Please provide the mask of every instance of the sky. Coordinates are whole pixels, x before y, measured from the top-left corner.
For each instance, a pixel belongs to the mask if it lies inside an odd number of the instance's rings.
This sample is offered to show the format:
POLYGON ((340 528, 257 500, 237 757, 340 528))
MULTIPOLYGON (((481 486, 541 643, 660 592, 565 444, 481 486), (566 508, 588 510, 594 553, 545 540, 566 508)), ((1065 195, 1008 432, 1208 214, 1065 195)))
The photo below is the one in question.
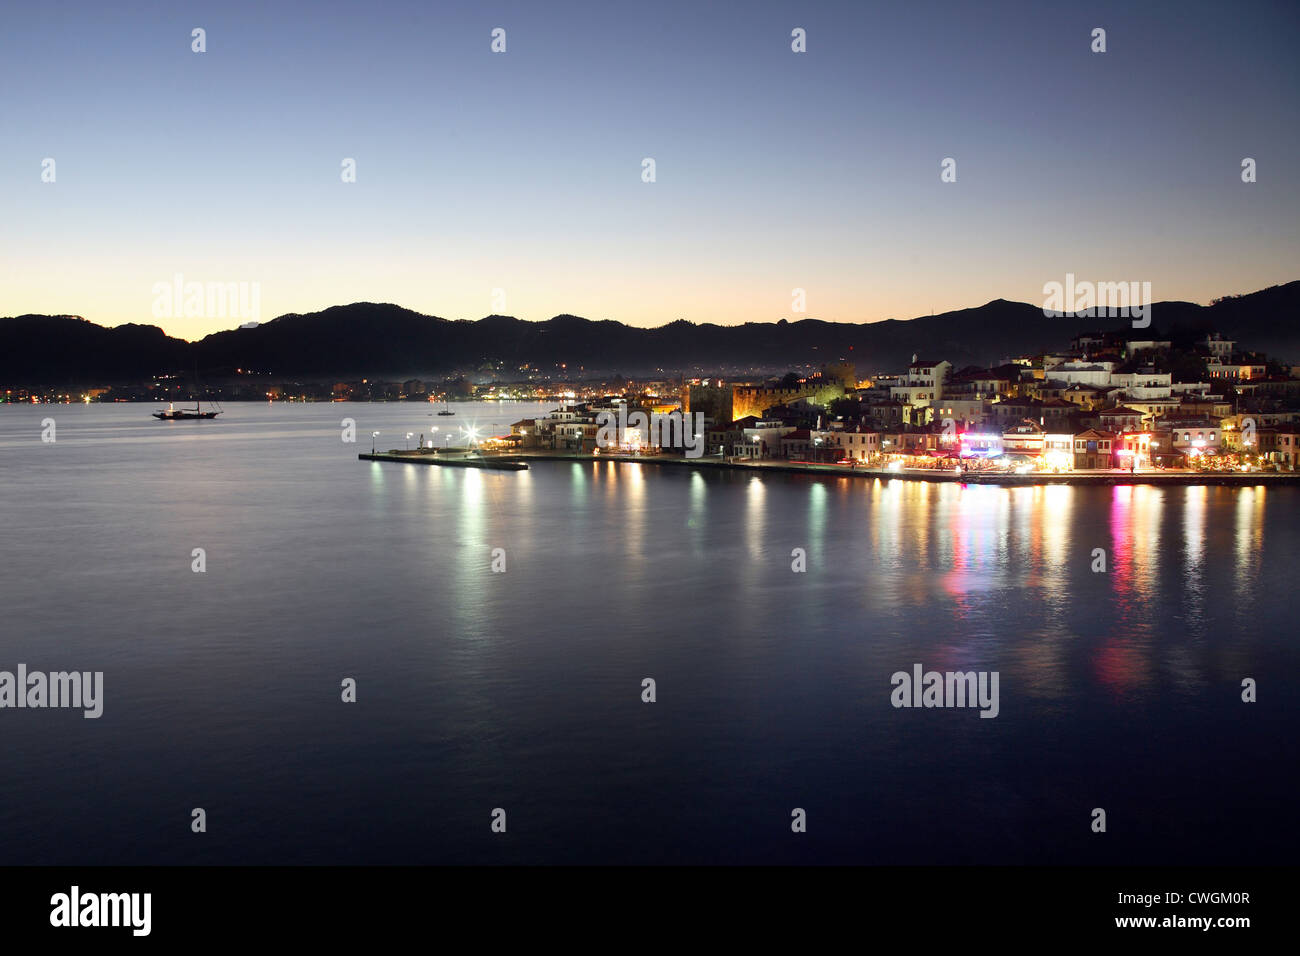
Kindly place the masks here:
POLYGON ((861 323, 975 306, 997 298, 1042 303, 1048 281, 1150 281, 1152 299, 1203 302, 1300 278, 1300 3, 1156 3, 574 2, 126 2, 10 4, 0 27, 0 314, 77 314, 104 325, 144 321, 189 340, 242 322, 358 301, 388 302, 457 320, 501 313, 535 321, 566 313, 651 327, 678 319, 726 324, 809 317, 861 323), (171 301, 177 275, 186 284, 246 283, 245 316, 171 301), (1256 160, 1256 183, 1242 183, 1243 158, 1256 160), (793 29, 806 30, 806 52, 791 51, 793 29), (943 159, 955 159, 956 181, 941 182, 943 159), (505 53, 491 51, 493 29, 505 29, 505 53), (1106 52, 1092 52, 1095 27, 1105 29, 1106 52), (206 52, 192 51, 194 28, 205 30, 206 52), (654 159, 655 181, 643 182, 643 159, 654 159), (342 181, 344 160, 355 160, 355 182, 342 181))

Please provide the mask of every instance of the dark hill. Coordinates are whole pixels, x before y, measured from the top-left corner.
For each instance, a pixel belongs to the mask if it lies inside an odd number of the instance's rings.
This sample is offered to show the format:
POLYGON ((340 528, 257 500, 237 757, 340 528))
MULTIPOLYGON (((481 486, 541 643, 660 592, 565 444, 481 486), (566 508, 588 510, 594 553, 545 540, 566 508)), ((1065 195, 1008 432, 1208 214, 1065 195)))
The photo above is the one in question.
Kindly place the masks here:
MULTIPOLYGON (((0 320, 0 383, 24 385, 84 384, 136 380, 165 372, 187 372, 196 366, 212 376, 241 367, 285 378, 424 377, 501 366, 505 374, 525 363, 544 368, 566 362, 570 370, 640 374, 759 368, 777 370, 849 356, 863 373, 901 369, 915 353, 923 358, 945 358, 957 366, 994 364, 1009 356, 1064 349, 1080 331, 1133 329, 1128 318, 1046 318, 1038 306, 998 299, 979 307, 912 319, 853 324, 811 319, 725 326, 677 321, 649 330, 562 314, 542 323, 495 315, 475 321, 454 321, 418 313, 391 304, 355 303, 308 314, 287 314, 256 327, 215 333, 194 344, 168 337, 157 327, 140 325, 105 328, 76 317, 28 315, 0 320)), ((1182 302, 1156 303, 1151 328, 1133 333, 1141 337, 1184 337, 1217 330, 1248 347, 1291 362, 1300 361, 1300 280, 1204 306, 1182 302)))

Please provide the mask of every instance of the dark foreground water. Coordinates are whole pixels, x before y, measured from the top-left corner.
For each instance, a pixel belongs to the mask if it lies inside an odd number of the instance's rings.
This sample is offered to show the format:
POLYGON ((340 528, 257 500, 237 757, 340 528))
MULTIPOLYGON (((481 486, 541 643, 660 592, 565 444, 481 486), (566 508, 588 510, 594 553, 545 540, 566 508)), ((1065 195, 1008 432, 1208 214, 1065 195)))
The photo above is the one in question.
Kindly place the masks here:
POLYGON ((518 474, 358 462, 376 428, 382 449, 436 425, 509 423, 535 406, 462 406, 456 419, 429 417, 426 405, 232 405, 218 422, 159 424, 144 405, 0 407, 1 669, 104 671, 104 715, 95 721, 70 710, 0 709, 0 863, 395 863, 448 862, 1227 863, 1294 862, 1300 493, 1291 489, 1000 487, 692 472, 635 465, 544 463, 518 474), (975 709, 894 709, 891 673, 924 669, 999 672, 999 716, 982 720, 975 709), (357 419, 358 444, 340 441, 342 417, 357 419), (1259 703, 1242 703, 1241 681, 1257 680, 1259 703), (207 833, 190 832, 194 807, 207 811, 207 833), (807 833, 791 833, 792 809, 806 810, 807 833), (792 573, 792 549, 806 549, 807 573, 792 573), (507 833, 490 831, 493 808, 506 810, 507 833), (1093 808, 1107 811, 1107 833, 1091 832, 1093 808), (44 417, 56 419, 56 443, 40 442, 44 417), (357 681, 357 703, 342 703, 340 682, 357 681), (491 572, 491 549, 505 549, 506 573, 491 572), (657 702, 641 702, 644 677, 656 680, 657 702), (206 573, 192 572, 193 548, 206 550, 206 573), (1095 548, 1105 549, 1109 570, 1093 573, 1095 548))

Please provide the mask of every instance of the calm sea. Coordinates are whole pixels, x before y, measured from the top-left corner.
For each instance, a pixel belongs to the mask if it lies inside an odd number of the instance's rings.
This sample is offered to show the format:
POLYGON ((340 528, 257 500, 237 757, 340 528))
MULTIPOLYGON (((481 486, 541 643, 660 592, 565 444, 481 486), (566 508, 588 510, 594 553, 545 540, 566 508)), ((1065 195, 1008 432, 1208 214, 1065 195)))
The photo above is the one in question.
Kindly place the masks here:
POLYGON ((1300 565, 1300 492, 1291 489, 998 487, 661 469, 643 465, 538 463, 525 473, 497 473, 357 461, 378 429, 380 449, 472 422, 492 434, 541 406, 463 405, 440 419, 427 404, 231 405, 216 422, 157 423, 146 406, 0 406, 0 526, 4 532, 0 669, 103 671, 103 717, 50 709, 0 709, 0 863, 1250 863, 1294 861, 1297 721, 1296 570, 1300 565), (890 675, 913 668, 999 673, 999 716, 983 720, 975 709, 894 709, 890 675), (343 417, 357 420, 357 444, 341 441, 343 417), (1242 703, 1242 679, 1257 681, 1258 703, 1242 703), (207 833, 191 833, 192 809, 206 810, 207 833), (343 679, 356 680, 357 702, 340 701, 343 679), (1092 833, 1093 808, 1106 810, 1107 832, 1092 833), (791 832, 793 809, 806 811, 807 833, 791 832), (506 811, 506 834, 490 830, 494 808, 506 811), (793 549, 805 549, 807 572, 792 572, 793 549), (642 702, 642 679, 655 680, 656 702, 642 702), (40 440, 45 417, 55 419, 55 443, 40 440), (504 549, 506 573, 491 572, 495 548, 504 549), (193 549, 204 549, 206 571, 193 572, 193 549))

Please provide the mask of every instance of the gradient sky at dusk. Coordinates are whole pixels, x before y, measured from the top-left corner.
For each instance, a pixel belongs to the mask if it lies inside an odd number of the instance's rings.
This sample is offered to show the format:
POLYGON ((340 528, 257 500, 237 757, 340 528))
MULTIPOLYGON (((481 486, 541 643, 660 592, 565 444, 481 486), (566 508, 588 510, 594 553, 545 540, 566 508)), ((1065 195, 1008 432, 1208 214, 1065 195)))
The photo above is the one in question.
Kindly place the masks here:
POLYGON ((260 282, 261 319, 361 300, 390 302, 455 319, 492 313, 492 289, 506 290, 505 313, 536 321, 563 312, 650 326, 680 318, 727 323, 792 317, 791 288, 807 289, 807 315, 846 322, 908 317, 1006 298, 1042 303, 1042 285, 1072 272, 1081 279, 1150 281, 1153 298, 1200 301, 1300 278, 1300 3, 632 3, 230 2, 212 3, 62 3, 10 5, 0 39, 0 314, 73 313, 107 325, 148 321, 188 339, 238 324, 238 319, 153 319, 153 286, 181 272, 188 281, 260 282), (508 53, 490 53, 490 30, 507 29, 508 53), (339 182, 343 157, 357 159, 358 183, 339 182), (807 29, 808 53, 791 53, 790 30, 807 29), (1258 160, 1258 183, 1241 183, 1241 159, 1258 160), (942 158, 957 159, 957 183, 939 182, 942 158), (1108 53, 1090 52, 1090 31, 1106 28, 1108 53), (190 30, 207 29, 207 53, 191 53, 190 30), (658 182, 641 182, 641 158, 656 159, 658 182), (44 157, 57 160, 57 183, 39 181, 44 157))

